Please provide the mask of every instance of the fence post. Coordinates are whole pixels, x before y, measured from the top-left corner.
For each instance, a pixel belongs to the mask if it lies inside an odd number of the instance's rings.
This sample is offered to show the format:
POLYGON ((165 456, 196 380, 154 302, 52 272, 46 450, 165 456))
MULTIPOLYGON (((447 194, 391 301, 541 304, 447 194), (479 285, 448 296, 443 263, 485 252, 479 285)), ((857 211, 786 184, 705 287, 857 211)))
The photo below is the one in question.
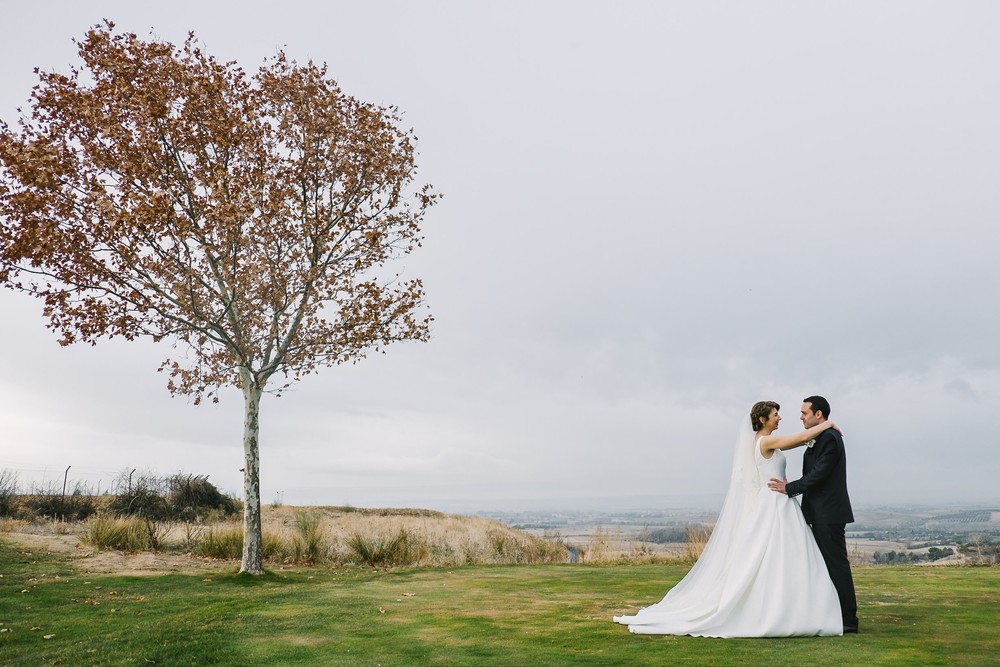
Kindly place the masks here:
POLYGON ((66 469, 64 475, 64 482, 62 494, 62 501, 64 504, 65 500, 66 489, 68 477, 68 472, 72 465, 68 465, 66 469))

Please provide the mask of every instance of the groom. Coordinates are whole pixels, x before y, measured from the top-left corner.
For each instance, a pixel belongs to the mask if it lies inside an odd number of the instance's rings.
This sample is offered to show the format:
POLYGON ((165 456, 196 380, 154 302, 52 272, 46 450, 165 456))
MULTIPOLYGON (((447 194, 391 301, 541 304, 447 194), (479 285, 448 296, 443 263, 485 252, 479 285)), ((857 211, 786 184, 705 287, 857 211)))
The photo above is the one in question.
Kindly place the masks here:
MULTIPOLYGON (((792 497, 802 494, 802 511, 807 523, 809 523, 839 597, 843 617, 844 633, 858 633, 857 604, 846 544, 845 525, 854 521, 847 489, 846 458, 843 438, 840 432, 833 428, 825 430, 806 451, 803 458, 803 474, 801 479, 791 482, 771 478, 769 488, 792 497)), ((800 419, 806 429, 825 422, 831 413, 828 401, 819 395, 804 399, 800 419)))

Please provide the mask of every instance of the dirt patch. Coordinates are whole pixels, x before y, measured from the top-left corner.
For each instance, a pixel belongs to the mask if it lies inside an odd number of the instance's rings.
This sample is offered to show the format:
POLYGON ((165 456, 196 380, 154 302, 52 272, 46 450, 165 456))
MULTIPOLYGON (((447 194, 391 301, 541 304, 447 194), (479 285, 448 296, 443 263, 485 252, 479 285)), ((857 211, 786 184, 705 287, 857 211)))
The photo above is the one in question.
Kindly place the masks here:
POLYGON ((152 576, 172 573, 191 574, 230 572, 238 569, 238 563, 234 562, 200 558, 190 554, 175 554, 146 552, 131 554, 115 551, 103 551, 73 559, 82 572, 90 574, 111 574, 129 576, 152 576))
POLYGON ((63 535, 57 534, 47 535, 31 533, 13 532, 6 532, 2 534, 26 552, 47 552, 65 554, 78 553, 83 547, 80 543, 79 537, 75 535, 63 535))

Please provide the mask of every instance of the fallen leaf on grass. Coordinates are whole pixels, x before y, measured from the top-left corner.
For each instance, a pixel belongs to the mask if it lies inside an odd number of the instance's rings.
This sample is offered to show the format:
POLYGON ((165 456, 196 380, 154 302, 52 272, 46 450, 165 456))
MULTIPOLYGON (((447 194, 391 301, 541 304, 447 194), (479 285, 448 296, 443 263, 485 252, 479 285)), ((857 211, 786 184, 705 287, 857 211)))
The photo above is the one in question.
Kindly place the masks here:
POLYGON ((383 607, 379 607, 378 610, 381 614, 385 614, 386 612, 384 608, 383 607))
POLYGON ((53 634, 43 635, 43 639, 47 639, 45 640, 52 639, 55 635, 53 634))
POLYGON ((413 597, 416 595, 413 593, 403 593, 402 596, 405 597, 413 597))
POLYGON ((41 630, 43 629, 39 626, 36 626, 29 629, 32 631, 36 631, 41 630))

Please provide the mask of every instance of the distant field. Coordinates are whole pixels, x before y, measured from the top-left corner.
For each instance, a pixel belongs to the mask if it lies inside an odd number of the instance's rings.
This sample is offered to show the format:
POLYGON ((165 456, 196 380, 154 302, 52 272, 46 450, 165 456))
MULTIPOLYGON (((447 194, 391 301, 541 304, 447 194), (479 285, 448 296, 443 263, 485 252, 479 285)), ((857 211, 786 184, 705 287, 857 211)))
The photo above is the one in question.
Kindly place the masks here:
POLYGON ((861 635, 836 638, 718 640, 683 637, 635 636, 610 621, 611 616, 653 603, 688 570, 684 565, 548 565, 486 566, 378 571, 368 568, 285 568, 254 578, 233 574, 234 566, 188 574, 129 576, 93 575, 78 571, 71 553, 33 552, 0 535, 0 659, 4 665, 386 665, 719 665, 978 665, 1000 663, 1000 633, 996 632, 1000 597, 1000 567, 863 567, 855 569, 862 627, 861 635))

